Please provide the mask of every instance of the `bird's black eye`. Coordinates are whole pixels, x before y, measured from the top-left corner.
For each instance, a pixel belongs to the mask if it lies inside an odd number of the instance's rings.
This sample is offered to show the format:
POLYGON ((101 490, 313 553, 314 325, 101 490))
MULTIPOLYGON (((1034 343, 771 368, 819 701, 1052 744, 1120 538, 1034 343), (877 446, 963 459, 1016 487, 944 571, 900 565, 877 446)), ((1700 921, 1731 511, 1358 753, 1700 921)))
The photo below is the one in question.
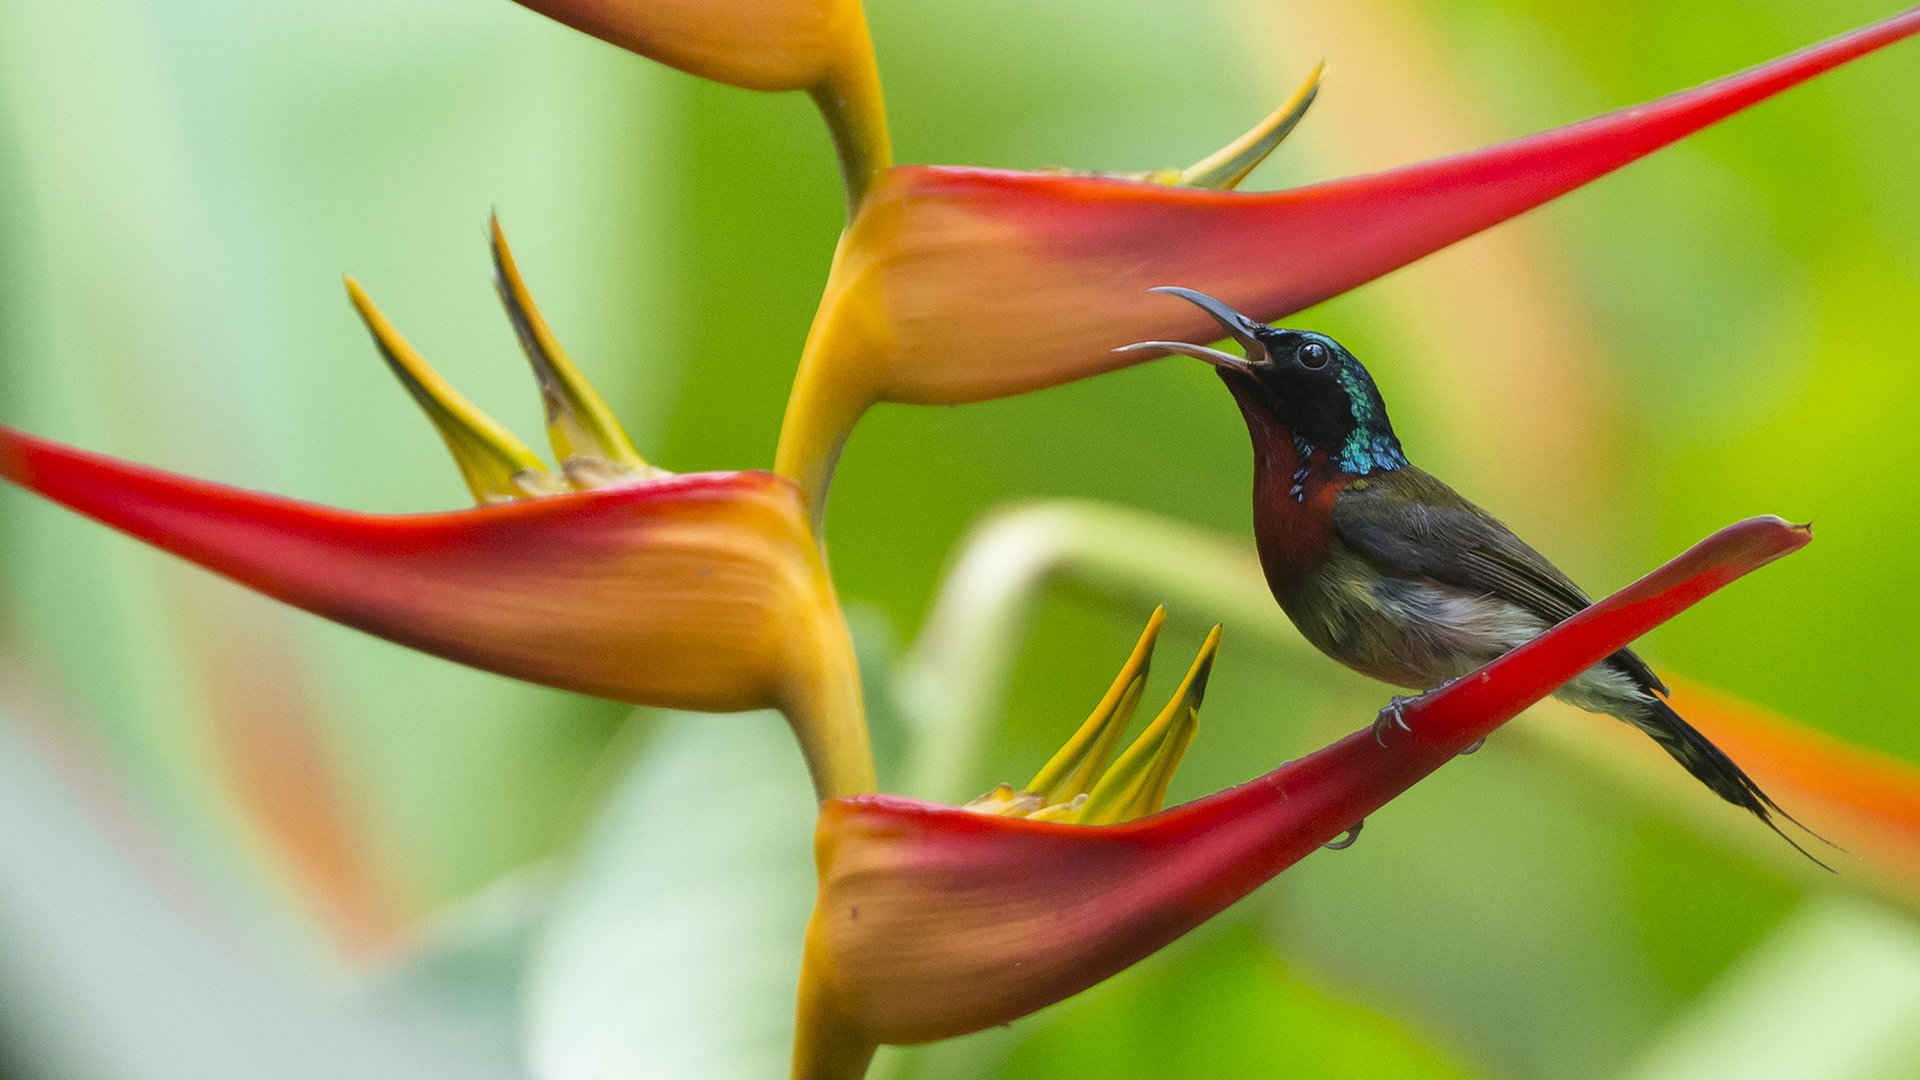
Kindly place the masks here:
POLYGON ((1329 352, 1325 345, 1316 341, 1307 341, 1298 348, 1295 355, 1297 360, 1306 368, 1315 369, 1323 367, 1329 359, 1329 352))

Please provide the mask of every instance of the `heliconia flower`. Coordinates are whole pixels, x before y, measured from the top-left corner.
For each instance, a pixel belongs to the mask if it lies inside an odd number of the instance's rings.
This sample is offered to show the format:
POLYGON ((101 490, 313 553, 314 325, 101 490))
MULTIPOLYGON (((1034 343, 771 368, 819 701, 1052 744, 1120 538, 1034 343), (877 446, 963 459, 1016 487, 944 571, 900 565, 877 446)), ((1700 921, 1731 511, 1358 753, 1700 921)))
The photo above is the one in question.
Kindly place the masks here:
POLYGON ((1112 348, 1147 338, 1209 342, 1219 331, 1198 313, 1140 302, 1143 289, 1170 281, 1189 283, 1266 322, 1331 297, 1544 203, 1796 84, 1920 30, 1920 8, 1714 82, 1561 128, 1464 154, 1282 192, 1236 193, 1074 174, 925 166, 894 167, 867 195, 842 239, 801 360, 777 454, 776 471, 797 480, 818 520, 835 460, 855 421, 876 401, 951 405, 1019 393, 1097 374, 1141 360, 1112 348))
POLYGON ((525 6, 603 40, 700 77, 750 89, 767 91, 808 90, 834 134, 851 202, 856 204, 874 177, 891 163, 883 100, 868 27, 860 0, 517 0, 525 6))
POLYGON ((825 802, 815 831, 819 892, 807 935, 793 1075, 808 1080, 840 1080, 861 1075, 877 1043, 922 1043, 1002 1024, 1084 989, 1170 943, 1341 833, 1353 834, 1364 817, 1566 681, 1732 580, 1808 543, 1810 531, 1775 518, 1756 518, 1723 529, 1668 564, 1476 672, 1405 704, 1401 714, 1410 730, 1381 738, 1368 728, 1254 780, 1165 812, 1106 825, 1064 824, 877 794, 825 802))
POLYGON ((226 487, 102 457, 0 426, 0 477, 284 602, 414 648, 490 671, 628 702, 709 711, 779 708, 792 723, 821 797, 874 790, 873 765, 851 641, 796 488, 778 475, 755 471, 669 474, 641 462, 600 400, 567 359, 528 296, 495 223, 494 244, 502 297, 534 363, 564 480, 548 472, 530 450, 446 385, 350 282, 351 293, 384 356, 442 434, 481 507, 413 516, 354 513, 226 487))

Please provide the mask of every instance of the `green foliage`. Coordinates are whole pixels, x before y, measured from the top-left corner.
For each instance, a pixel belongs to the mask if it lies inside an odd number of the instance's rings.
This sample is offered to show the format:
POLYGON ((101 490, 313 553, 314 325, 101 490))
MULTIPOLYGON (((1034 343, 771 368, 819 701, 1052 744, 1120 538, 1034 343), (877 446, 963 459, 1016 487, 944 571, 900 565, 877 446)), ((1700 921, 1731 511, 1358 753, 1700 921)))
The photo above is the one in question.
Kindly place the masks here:
POLYGON ((813 889, 812 820, 803 810, 812 797, 804 772, 791 769, 791 739, 777 716, 756 713, 722 717, 670 713, 586 837, 532 953, 526 981, 526 1027, 529 1063, 535 1074, 555 1080, 611 1076, 692 1076, 745 1080, 784 1074, 791 1051, 793 995, 813 889))
POLYGON ((1438 1049, 1435 1039, 1411 1032, 1385 1003, 1361 1004, 1325 983, 1290 969, 1252 927, 1228 926, 1145 966, 1138 977, 1106 985, 1068 1003, 1036 1024, 1008 1057, 1003 1073, 1015 1076, 1109 1075, 1194 1076, 1302 1075, 1461 1078, 1476 1075, 1438 1049))

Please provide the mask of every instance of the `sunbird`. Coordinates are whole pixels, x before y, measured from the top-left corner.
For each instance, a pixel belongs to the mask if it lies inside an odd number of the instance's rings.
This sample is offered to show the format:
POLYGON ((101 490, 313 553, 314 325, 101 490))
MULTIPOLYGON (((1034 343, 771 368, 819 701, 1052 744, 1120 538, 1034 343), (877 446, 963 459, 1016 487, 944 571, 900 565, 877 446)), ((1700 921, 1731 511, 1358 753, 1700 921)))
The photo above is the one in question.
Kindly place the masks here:
MULTIPOLYGON (((1182 342, 1146 340, 1120 350, 1158 350, 1195 357, 1213 365, 1242 412, 1255 452, 1253 514, 1257 551, 1272 595, 1306 639, 1330 657, 1361 673, 1400 687, 1430 690, 1494 660, 1591 604, 1583 590, 1500 521, 1407 460, 1374 379, 1350 351, 1325 334, 1268 326, 1248 318, 1219 300, 1191 289, 1165 286, 1154 289, 1190 301, 1211 316, 1245 352, 1245 357, 1182 342)), ((1695 778, 1726 801, 1749 811, 1809 859, 1825 866, 1780 829, 1774 814, 1798 825, 1731 759, 1662 700, 1669 691, 1641 658, 1624 648, 1562 687, 1555 695, 1585 710, 1610 714, 1644 731, 1695 778)), ((1399 718, 1397 703, 1383 710, 1376 737, 1399 718)))

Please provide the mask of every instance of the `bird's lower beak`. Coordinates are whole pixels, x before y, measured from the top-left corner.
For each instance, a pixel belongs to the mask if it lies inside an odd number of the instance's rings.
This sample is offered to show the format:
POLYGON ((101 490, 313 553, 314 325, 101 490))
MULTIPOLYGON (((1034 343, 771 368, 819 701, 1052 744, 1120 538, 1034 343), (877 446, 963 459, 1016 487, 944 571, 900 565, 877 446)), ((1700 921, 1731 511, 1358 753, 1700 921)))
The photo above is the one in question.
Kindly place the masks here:
POLYGON ((1246 377, 1252 377, 1251 367, 1245 359, 1213 348, 1180 342, 1155 340, 1135 343, 1120 347, 1113 351, 1122 353, 1137 351, 1154 350, 1193 357, 1204 361, 1223 371, 1230 371, 1246 377))

